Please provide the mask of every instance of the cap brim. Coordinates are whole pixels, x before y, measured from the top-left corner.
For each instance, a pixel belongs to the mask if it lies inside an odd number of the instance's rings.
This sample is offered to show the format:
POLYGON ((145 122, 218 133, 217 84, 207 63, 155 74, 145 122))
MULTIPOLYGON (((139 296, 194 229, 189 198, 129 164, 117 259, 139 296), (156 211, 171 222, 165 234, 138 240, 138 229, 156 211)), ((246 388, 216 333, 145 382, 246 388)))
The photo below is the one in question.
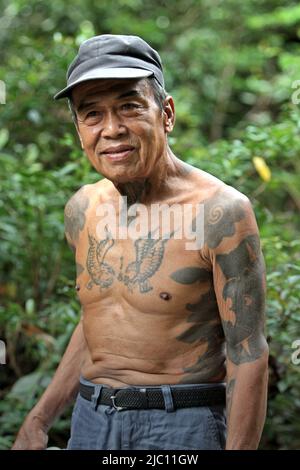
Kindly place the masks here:
POLYGON ((155 75, 152 71, 142 69, 132 68, 112 68, 108 69, 98 68, 88 72, 83 75, 78 79, 71 83, 65 88, 56 94, 55 93, 54 99, 56 100, 70 96, 70 92, 74 87, 83 82, 98 79, 125 79, 144 78, 155 75))

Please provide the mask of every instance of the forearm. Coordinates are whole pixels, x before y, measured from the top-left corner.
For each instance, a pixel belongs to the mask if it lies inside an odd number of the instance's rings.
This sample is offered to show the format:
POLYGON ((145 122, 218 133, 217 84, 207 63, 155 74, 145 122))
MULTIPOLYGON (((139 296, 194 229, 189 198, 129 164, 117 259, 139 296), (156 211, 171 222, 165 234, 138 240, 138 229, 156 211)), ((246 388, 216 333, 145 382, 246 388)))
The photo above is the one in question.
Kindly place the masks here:
POLYGON ((228 425, 226 447, 227 450, 254 450, 258 447, 265 420, 266 413, 267 397, 268 371, 268 352, 266 350, 262 357, 255 361, 237 365, 229 363, 228 367, 227 382, 227 423, 228 425))
POLYGON ((40 419, 47 430, 55 419, 59 416, 64 409, 75 397, 78 392, 80 372, 82 362, 86 346, 85 340, 82 327, 82 322, 80 322, 75 329, 67 348, 57 369, 50 384, 34 408, 30 412, 31 418, 40 419))

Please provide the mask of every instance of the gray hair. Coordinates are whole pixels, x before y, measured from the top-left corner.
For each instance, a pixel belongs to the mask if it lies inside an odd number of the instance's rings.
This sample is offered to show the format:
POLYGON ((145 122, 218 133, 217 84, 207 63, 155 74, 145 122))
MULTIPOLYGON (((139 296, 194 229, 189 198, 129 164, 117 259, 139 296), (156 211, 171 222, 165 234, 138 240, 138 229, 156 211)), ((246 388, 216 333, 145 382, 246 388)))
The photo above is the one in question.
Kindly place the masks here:
POLYGON ((154 77, 150 77, 145 80, 149 83, 148 84, 152 90, 154 97, 155 100, 160 109, 163 110, 164 102, 166 98, 168 95, 166 91, 163 87, 162 88, 154 77))

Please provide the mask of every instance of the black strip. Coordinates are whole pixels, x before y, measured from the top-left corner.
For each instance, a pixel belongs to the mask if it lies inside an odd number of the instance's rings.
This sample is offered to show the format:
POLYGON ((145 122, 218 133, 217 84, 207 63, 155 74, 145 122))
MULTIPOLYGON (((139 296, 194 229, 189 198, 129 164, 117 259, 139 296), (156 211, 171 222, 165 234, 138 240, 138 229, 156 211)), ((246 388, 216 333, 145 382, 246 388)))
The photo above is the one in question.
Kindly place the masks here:
MULTIPOLYGON (((163 394, 161 388, 122 389, 108 388, 106 387, 102 389, 98 404, 121 407, 128 409, 151 409, 155 408, 160 409, 165 409, 163 394), (110 399, 113 395, 114 399, 110 399)), ((175 408, 182 408, 202 406, 225 405, 225 386, 219 384, 214 387, 207 387, 195 388, 195 387, 180 389, 171 387, 172 396, 175 408)), ((80 383, 80 395, 85 399, 90 401, 94 393, 94 387, 80 383)))

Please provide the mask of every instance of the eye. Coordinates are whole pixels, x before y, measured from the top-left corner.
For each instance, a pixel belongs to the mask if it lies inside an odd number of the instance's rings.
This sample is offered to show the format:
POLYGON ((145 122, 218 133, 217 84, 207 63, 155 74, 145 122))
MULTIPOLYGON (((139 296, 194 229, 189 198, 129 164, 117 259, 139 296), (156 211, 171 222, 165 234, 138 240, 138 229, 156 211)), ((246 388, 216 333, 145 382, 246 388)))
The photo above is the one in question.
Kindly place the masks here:
POLYGON ((94 110, 90 110, 92 111, 87 112, 83 118, 83 122, 87 125, 93 125, 98 124, 102 117, 102 113, 100 111, 94 110))
POLYGON ((97 116, 99 116, 100 113, 97 111, 91 111, 87 113, 85 117, 85 119, 97 116))

